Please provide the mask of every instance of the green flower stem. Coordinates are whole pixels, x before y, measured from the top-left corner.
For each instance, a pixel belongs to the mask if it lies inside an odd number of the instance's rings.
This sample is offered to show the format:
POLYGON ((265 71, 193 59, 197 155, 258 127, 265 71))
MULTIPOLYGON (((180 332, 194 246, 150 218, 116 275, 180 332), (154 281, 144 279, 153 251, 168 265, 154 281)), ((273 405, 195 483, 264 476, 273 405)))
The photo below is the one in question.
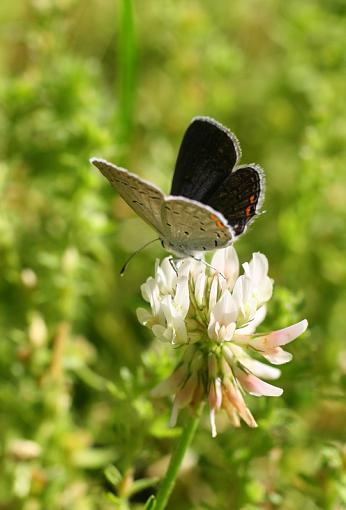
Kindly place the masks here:
POLYGON ((160 485, 154 510, 164 510, 174 487, 177 476, 186 451, 193 439, 198 425, 203 406, 201 405, 194 416, 189 416, 183 430, 172 456, 165 476, 160 485))

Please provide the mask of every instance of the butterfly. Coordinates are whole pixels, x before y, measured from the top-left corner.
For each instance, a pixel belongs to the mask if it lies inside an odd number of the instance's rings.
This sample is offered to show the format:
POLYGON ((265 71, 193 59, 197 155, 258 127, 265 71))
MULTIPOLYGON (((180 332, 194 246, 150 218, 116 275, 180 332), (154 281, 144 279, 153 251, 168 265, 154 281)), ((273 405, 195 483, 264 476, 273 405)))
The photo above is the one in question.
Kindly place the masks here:
POLYGON ((263 170, 256 164, 238 165, 241 155, 240 145, 235 135, 221 124, 212 118, 202 116, 193 118, 184 135, 177 158, 170 195, 163 193, 158 187, 134 174, 103 159, 93 158, 89 161, 96 166, 132 209, 157 232, 163 246, 168 251, 178 257, 197 256, 200 252, 224 248, 230 244, 243 233, 259 212, 263 204, 265 187, 263 170))

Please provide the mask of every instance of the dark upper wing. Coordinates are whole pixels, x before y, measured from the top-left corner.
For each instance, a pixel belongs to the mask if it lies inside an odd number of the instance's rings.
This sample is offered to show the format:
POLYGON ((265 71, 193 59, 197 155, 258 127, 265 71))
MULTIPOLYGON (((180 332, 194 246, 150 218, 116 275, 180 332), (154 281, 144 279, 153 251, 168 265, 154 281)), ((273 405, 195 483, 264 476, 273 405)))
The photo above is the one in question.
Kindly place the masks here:
POLYGON ((235 169, 207 199, 205 203, 221 213, 226 219, 234 231, 236 236, 240 235, 245 229, 247 225, 258 213, 262 205, 264 198, 264 175, 262 170, 258 165, 253 164, 249 165, 244 165, 235 169))
POLYGON ((206 197, 213 193, 231 172, 241 155, 241 151, 239 143, 235 135, 226 128, 216 121, 207 117, 197 117, 192 120, 190 125, 186 131, 181 144, 175 168, 171 191, 171 195, 179 195, 206 203, 206 197))

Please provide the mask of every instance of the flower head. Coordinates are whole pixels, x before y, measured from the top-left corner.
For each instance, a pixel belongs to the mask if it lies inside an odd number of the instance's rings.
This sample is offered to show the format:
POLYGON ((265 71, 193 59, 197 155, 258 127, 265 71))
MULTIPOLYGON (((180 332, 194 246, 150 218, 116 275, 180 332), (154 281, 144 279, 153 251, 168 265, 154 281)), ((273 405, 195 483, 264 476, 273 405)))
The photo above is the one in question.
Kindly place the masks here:
POLYGON ((208 400, 212 435, 216 435, 215 415, 221 409, 225 410, 233 425, 239 426, 241 418, 251 427, 257 427, 256 422, 244 399, 246 393, 257 396, 280 396, 284 390, 263 380, 277 379, 280 375, 280 369, 259 361, 261 357, 276 366, 291 361, 291 355, 281 348, 307 330, 306 320, 280 330, 263 334, 255 334, 256 329, 266 316, 266 304, 272 296, 273 281, 268 277, 268 260, 262 253, 254 253, 250 262, 243 264, 243 274, 239 275, 239 262, 235 249, 231 246, 216 252, 209 267, 204 262, 189 258, 178 262, 176 272, 168 257, 156 265, 154 278, 150 277, 141 288, 143 298, 150 304, 151 312, 141 307, 137 311, 138 319, 144 325, 150 328, 155 336, 162 341, 184 347, 181 360, 169 378, 158 385, 153 392, 154 396, 175 395, 170 425, 175 425, 180 408, 188 406, 194 407, 204 400, 208 400))

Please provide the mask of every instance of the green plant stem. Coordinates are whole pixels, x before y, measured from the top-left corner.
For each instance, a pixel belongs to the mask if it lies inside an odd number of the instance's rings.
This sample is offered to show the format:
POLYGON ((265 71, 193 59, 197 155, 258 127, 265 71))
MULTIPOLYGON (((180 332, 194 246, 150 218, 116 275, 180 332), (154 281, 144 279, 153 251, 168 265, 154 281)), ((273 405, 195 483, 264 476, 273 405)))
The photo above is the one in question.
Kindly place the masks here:
POLYGON ((183 430, 172 456, 165 476, 160 485, 154 510, 164 510, 174 487, 177 476, 182 462, 187 449, 191 443, 195 434, 199 421, 203 406, 202 404, 194 416, 189 416, 183 430))
POLYGON ((136 88, 135 80, 136 64, 136 45, 134 17, 132 0, 122 0, 120 7, 120 20, 119 31, 118 54, 118 66, 117 70, 118 78, 116 91, 119 102, 118 110, 116 115, 115 122, 121 154, 118 157, 126 159, 126 152, 132 130, 136 88))

